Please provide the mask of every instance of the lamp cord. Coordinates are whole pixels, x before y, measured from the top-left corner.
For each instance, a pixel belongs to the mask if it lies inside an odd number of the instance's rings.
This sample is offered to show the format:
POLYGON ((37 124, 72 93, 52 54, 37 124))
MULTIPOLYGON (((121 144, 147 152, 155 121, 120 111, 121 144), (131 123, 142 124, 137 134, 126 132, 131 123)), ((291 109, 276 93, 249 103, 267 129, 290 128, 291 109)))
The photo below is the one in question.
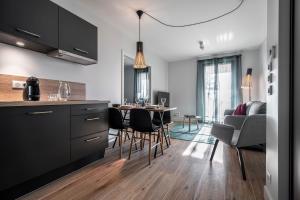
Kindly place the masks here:
POLYGON ((161 24, 169 27, 178 28, 193 26, 202 24, 210 22, 218 19, 228 15, 234 12, 240 8, 244 2, 246 0, 241 0, 241 2, 233 9, 223 14, 213 18, 206 20, 194 23, 181 25, 174 25, 168 24, 162 21, 148 13, 144 11, 143 10, 144 14, 145 14, 154 20, 160 23, 161 24))

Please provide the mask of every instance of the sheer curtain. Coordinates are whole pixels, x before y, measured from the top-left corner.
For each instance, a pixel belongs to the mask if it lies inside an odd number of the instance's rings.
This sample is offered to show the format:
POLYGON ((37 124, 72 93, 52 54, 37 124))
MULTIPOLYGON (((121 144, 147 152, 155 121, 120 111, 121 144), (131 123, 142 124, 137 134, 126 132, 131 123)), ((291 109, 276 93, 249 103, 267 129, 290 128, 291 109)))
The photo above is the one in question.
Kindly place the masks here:
POLYGON ((143 69, 135 69, 135 82, 134 80, 135 85, 134 89, 135 99, 137 98, 141 100, 148 99, 150 98, 150 90, 151 92, 150 85, 150 67, 143 69))
POLYGON ((229 108, 233 108, 241 102, 241 92, 240 90, 242 73, 241 70, 241 55, 237 56, 234 56, 204 60, 199 60, 197 68, 197 115, 201 116, 205 122, 218 122, 222 121, 223 117, 224 110, 229 108))

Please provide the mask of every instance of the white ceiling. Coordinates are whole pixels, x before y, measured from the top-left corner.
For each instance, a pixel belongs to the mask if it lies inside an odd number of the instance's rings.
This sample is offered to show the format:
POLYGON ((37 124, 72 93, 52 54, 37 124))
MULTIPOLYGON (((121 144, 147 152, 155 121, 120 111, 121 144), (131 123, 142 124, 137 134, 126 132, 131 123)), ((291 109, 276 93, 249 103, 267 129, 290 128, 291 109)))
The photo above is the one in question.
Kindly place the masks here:
MULTIPOLYGON (((142 40, 145 46, 155 52, 167 61, 175 61, 200 56, 226 52, 237 51, 256 47, 262 43, 266 37, 267 27, 267 0, 245 0, 245 2, 239 10, 225 17, 209 23, 187 28, 172 28, 166 27, 144 15, 142 19, 142 40), (202 40, 207 43, 204 51, 200 51, 198 41, 202 40), (223 41, 226 37, 232 40, 223 41)), ((91 9, 89 10, 102 19, 118 28, 134 40, 138 40, 138 18, 135 11, 141 9, 166 22, 172 24, 186 24, 204 20, 215 17, 232 9, 238 5, 241 0, 75 0, 91 9)))

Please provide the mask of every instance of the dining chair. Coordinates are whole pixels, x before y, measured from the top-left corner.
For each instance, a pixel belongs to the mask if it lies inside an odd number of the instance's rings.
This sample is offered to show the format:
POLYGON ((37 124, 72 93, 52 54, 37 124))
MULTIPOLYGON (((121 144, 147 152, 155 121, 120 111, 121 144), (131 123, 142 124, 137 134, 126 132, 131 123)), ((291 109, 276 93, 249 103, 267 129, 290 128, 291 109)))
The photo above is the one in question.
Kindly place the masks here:
POLYGON ((112 148, 114 148, 117 141, 118 140, 119 140, 120 154, 120 159, 122 156, 122 146, 123 140, 122 142, 123 137, 123 133, 125 130, 125 138, 126 140, 126 136, 130 141, 130 138, 128 130, 130 127, 128 122, 123 120, 123 117, 121 111, 118 109, 113 107, 108 109, 109 123, 109 128, 112 129, 118 130, 118 132, 117 134, 109 133, 109 135, 111 135, 115 136, 115 139, 112 148))
MULTIPOLYGON (((169 111, 167 111, 163 113, 163 128, 167 131, 165 132, 164 133, 164 137, 166 141, 167 146, 172 144, 171 143, 170 131, 169 129, 171 124, 173 123, 171 119, 171 112, 169 111)), ((154 112, 152 122, 157 126, 161 126, 161 120, 160 113, 158 112, 154 112)))
POLYGON ((135 144, 139 141, 142 148, 142 143, 144 143, 146 139, 147 140, 149 144, 148 148, 149 148, 148 156, 148 160, 149 166, 151 163, 151 155, 152 151, 151 150, 159 145, 160 145, 161 153, 163 155, 162 137, 161 136, 160 126, 157 126, 152 123, 150 112, 145 109, 135 108, 130 110, 130 127, 132 128, 133 132, 131 140, 130 149, 128 158, 130 161, 132 150, 132 146, 134 142, 135 144), (151 136, 155 134, 157 139, 154 145, 152 145, 152 141, 151 136), (140 135, 136 134, 137 132, 141 133, 140 135))

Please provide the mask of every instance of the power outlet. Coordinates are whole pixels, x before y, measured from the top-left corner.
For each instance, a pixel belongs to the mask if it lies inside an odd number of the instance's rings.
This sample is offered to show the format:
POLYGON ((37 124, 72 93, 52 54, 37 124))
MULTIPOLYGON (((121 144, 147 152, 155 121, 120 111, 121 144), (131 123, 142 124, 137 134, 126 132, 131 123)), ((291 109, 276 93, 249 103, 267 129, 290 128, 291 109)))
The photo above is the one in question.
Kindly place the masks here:
POLYGON ((271 183, 271 175, 269 171, 267 169, 266 175, 266 179, 267 185, 270 185, 271 183))
POLYGON ((24 81, 19 81, 13 80, 12 83, 12 88, 15 89, 24 89, 25 85, 26 82, 24 81))

